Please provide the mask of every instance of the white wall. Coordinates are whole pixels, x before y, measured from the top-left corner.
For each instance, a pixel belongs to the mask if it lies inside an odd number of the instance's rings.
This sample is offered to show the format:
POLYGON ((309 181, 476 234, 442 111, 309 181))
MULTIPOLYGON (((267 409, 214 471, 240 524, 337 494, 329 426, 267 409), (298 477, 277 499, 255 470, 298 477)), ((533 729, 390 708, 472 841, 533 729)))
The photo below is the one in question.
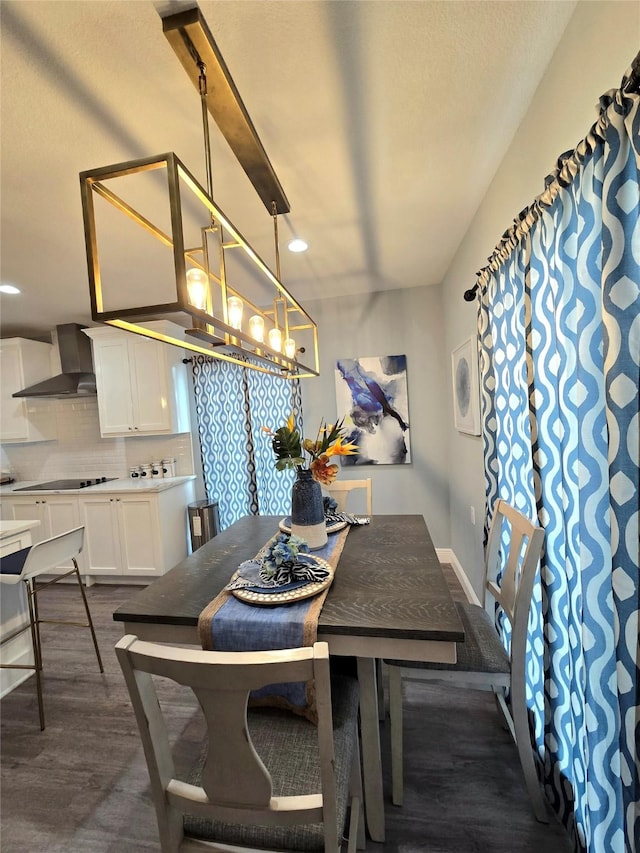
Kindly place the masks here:
MULTIPOLYGON (((543 190, 545 176, 551 172, 559 155, 575 146, 586 134, 596 119, 595 107, 602 92, 619 86, 622 76, 640 47, 640 4, 633 2, 587 2, 583 0, 577 6, 524 120, 468 231, 443 282, 443 302, 446 331, 445 348, 447 353, 476 330, 476 304, 463 302, 462 292, 475 284, 476 271, 483 267, 497 242, 521 209, 529 205, 543 190)), ((450 509, 450 543, 456 557, 479 593, 482 579, 482 520, 484 512, 484 487, 481 440, 456 432, 447 419, 449 449, 450 509), (470 509, 475 508, 476 526, 471 525, 470 509)), ((451 391, 447 383, 445 411, 451 408, 451 391)))
POLYGON ((110 438, 101 438, 96 397, 63 400, 55 399, 50 401, 51 417, 56 419, 58 439, 54 441, 19 444, 3 444, 0 448, 0 469, 11 473, 14 479, 44 482, 55 479, 105 476, 118 478, 127 477, 130 466, 150 463, 154 460, 172 457, 176 458, 176 473, 180 476, 191 475, 194 471, 191 433, 167 436, 145 436, 110 438))
POLYGON ((330 422, 345 413, 336 411, 334 364, 338 358, 406 354, 407 360, 411 454, 411 464, 350 467, 341 471, 340 478, 372 477, 374 514, 415 513, 424 515, 436 547, 447 547, 449 541, 448 518, 448 472, 446 458, 446 435, 451 417, 445 389, 450 383, 449 356, 444 347, 441 294, 440 287, 424 287, 321 300, 305 301, 305 308, 318 325, 320 346, 320 377, 303 380, 303 405, 306 437, 313 437, 322 417, 330 422))

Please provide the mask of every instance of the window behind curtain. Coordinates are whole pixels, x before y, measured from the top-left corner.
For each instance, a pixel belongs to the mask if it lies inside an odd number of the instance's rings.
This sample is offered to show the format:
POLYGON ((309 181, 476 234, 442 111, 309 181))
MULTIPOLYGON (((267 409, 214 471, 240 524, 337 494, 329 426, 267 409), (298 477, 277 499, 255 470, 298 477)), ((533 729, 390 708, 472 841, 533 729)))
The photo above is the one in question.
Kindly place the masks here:
POLYGON ((300 380, 287 381, 274 376, 202 356, 194 356, 192 364, 197 421, 205 486, 208 499, 218 501, 220 524, 223 530, 244 515, 287 515, 290 511, 290 497, 293 473, 289 471, 276 472, 270 438, 260 430, 263 425, 275 429, 285 422, 291 411, 301 412, 300 380))

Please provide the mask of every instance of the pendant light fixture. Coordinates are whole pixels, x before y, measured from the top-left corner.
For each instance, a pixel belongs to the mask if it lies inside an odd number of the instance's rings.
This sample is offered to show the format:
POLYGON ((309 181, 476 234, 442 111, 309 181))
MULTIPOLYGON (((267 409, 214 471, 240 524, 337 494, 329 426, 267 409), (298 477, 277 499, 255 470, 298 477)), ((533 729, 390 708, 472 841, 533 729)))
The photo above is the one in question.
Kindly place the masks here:
POLYGON ((92 319, 222 360, 286 378, 301 378, 319 375, 317 326, 281 282, 277 216, 291 209, 250 118, 200 10, 196 7, 163 19, 163 31, 201 96, 207 189, 203 188, 173 152, 80 173, 92 313, 92 319), (209 114, 215 120, 273 220, 276 251, 275 275, 213 199, 209 114), (170 319, 183 330, 173 337, 152 327, 157 319, 170 319), (124 245, 132 254, 134 265, 121 266, 124 245), (310 365, 302 364, 296 356, 309 352, 310 365))

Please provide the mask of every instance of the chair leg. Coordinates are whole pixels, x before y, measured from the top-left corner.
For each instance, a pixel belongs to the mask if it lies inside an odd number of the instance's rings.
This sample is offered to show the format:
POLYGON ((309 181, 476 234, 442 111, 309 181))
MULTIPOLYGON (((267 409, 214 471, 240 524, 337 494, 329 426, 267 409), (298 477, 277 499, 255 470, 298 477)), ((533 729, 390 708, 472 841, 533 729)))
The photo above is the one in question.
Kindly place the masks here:
POLYGON ((383 722, 385 719, 385 702, 382 659, 376 659, 376 677, 377 689, 378 711, 379 721, 383 722))
POLYGON ((493 689, 494 698, 497 706, 501 714, 502 725, 505 730, 509 731, 515 744, 517 740, 512 716, 506 702, 505 688, 500 686, 494 686, 493 689))
POLYGON ((74 567, 74 571, 82 597, 92 638, 95 651, 101 674, 104 672, 103 666, 99 649, 93 623, 87 600, 85 591, 81 579, 77 563, 74 557, 73 561, 74 567))
POLYGON ((350 785, 352 796, 352 808, 357 808, 357 813, 354 818, 353 811, 351 817, 351 823, 349 831, 349 850, 365 850, 366 846, 364 812, 363 795, 362 774, 362 766, 358 730, 355 735, 354 757, 351 772, 351 780, 350 785), (354 826, 354 821, 357 817, 357 820, 354 826))
POLYGON ((38 603, 38 591, 36 578, 35 577, 30 580, 30 584, 29 588, 31 593, 31 597, 33 604, 34 621, 37 639, 37 644, 39 652, 38 663, 38 669, 42 670, 43 666, 42 657, 42 647, 40 631, 40 623, 38 603))
POLYGON ((399 806, 403 806, 403 708, 401 668, 396 666, 389 666, 389 710, 390 720, 392 779, 392 804, 399 806))
POLYGON ((511 700, 511 707, 517 747, 525 781, 536 819, 542 823, 548 823, 548 816, 545 801, 537 775, 534 757, 530 742, 530 736, 526 703, 524 695, 519 695, 519 691, 515 690, 512 685, 511 700))
POLYGON ((358 834, 358 830, 361 807, 360 799, 356 796, 351 798, 350 809, 350 815, 348 833, 347 853, 355 853, 357 848, 358 834))
POLYGON ((34 581, 24 580, 26 587, 30 626, 34 657, 34 664, 39 715, 40 727, 42 732, 45 728, 45 722, 41 679, 42 661, 38 620, 37 611, 37 600, 34 581))

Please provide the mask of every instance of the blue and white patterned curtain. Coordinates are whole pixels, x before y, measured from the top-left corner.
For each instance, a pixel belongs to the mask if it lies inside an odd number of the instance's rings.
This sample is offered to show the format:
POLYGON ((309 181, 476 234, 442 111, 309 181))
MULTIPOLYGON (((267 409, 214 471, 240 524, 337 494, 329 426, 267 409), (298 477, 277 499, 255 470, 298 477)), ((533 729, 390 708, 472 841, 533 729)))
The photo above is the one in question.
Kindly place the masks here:
POLYGON ((286 381, 271 375, 202 356, 195 356, 192 360, 195 402, 205 487, 208 499, 218 501, 220 524, 223 530, 244 515, 274 515, 290 513, 292 472, 276 472, 270 438, 261 432, 262 425, 275 429, 285 422, 291 411, 295 411, 301 420, 301 393, 299 380, 286 381))
POLYGON ((576 850, 592 853, 632 853, 640 837, 640 685, 638 663, 639 590, 640 318, 640 96, 623 86, 602 96, 600 118, 576 150, 562 156, 542 195, 517 219, 480 275, 479 340, 488 518, 499 496, 545 527, 545 548, 530 627, 528 694, 536 753, 540 760, 547 796, 574 840, 576 850))

